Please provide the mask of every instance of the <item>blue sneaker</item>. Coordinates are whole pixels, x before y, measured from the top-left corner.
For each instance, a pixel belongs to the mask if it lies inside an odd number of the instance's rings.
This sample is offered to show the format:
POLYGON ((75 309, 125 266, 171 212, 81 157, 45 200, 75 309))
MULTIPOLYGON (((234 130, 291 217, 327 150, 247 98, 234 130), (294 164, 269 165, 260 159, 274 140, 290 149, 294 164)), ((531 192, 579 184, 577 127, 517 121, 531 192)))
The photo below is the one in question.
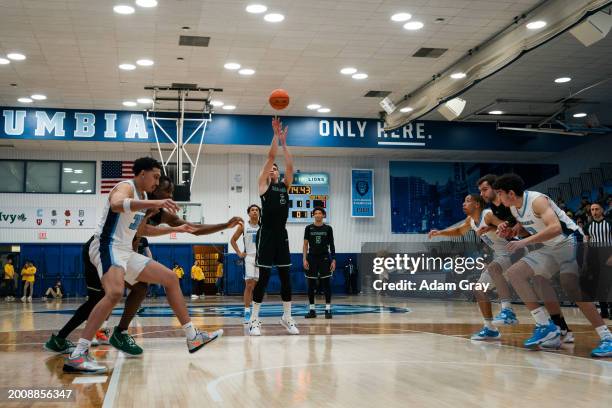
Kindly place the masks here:
POLYGON ((532 337, 524 341, 524 346, 528 348, 532 348, 537 347, 541 345, 547 348, 553 348, 557 345, 560 345, 560 331, 558 327, 550 319, 547 325, 542 325, 536 324, 535 328, 534 328, 532 337))
POLYGON ((251 312, 250 310, 246 311, 245 309, 244 316, 244 320, 243 324, 248 325, 250 321, 251 317, 251 312))
POLYGON ((476 333, 471 336, 471 340, 478 340, 476 341, 488 340, 499 339, 501 336, 500 332, 496 330, 492 330, 486 327, 482 327, 484 328, 480 331, 476 333))
POLYGON ((503 308, 498 315, 493 318, 492 323, 500 325, 513 325, 518 324, 518 320, 513 310, 508 308, 503 308))
POLYGON ((612 338, 608 338, 608 339, 601 340, 597 348, 593 349, 591 353, 591 356, 596 357, 612 357, 612 338))

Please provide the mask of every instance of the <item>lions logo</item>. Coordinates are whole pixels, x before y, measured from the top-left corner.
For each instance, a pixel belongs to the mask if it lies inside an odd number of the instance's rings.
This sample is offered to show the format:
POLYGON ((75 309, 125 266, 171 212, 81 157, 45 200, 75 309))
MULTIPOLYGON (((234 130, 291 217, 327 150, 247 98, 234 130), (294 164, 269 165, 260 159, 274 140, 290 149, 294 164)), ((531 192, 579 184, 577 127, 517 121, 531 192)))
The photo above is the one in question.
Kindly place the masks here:
POLYGON ((369 191, 369 184, 367 181, 361 180, 362 181, 358 181, 355 186, 356 190, 361 197, 365 196, 369 191))

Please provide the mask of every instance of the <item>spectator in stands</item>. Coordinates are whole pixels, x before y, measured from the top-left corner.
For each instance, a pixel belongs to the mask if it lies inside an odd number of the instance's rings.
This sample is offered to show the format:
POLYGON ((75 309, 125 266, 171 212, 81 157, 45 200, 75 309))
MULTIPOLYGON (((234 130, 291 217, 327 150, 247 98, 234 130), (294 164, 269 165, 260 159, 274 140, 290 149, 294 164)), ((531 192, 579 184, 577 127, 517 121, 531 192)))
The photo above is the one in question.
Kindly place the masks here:
POLYGON ((575 213, 575 217, 585 217, 590 215, 590 206, 591 204, 588 199, 589 198, 583 197, 579 208, 575 213))
POLYGON ((3 287, 6 301, 10 301, 14 300, 14 275, 15 275, 12 255, 7 258, 7 262, 4 266, 3 271, 4 269, 3 278, 3 287))
POLYGON ((59 279, 58 279, 53 287, 49 287, 42 298, 45 300, 49 299, 49 297, 52 297, 56 299, 60 299, 63 297, 61 280, 59 279))
POLYGON ((191 299, 194 300, 200 299, 204 299, 204 293, 203 295, 204 285, 204 274, 202 268, 198 265, 198 261, 196 260, 193 265, 191 269, 192 288, 192 292, 191 299))
POLYGON ((561 210, 566 211, 567 209, 567 207, 564 201, 560 198, 558 198, 557 202, 560 209, 563 209, 561 210))
POLYGON ((605 209, 604 214, 605 218, 610 219, 612 219, 612 195, 609 195, 607 199, 607 208, 605 209))
POLYGON ((173 271, 179 280, 179 285, 181 289, 181 290, 184 294, 184 283, 183 285, 184 270, 175 260, 173 263, 173 271))
POLYGON ((223 265, 224 259, 223 254, 219 254, 219 257, 217 258, 216 279, 216 287, 217 295, 224 295, 223 274, 223 265))
POLYGON ((23 296, 21 299, 22 302, 32 302, 33 288, 35 280, 35 276, 37 269, 31 261, 26 261, 21 271, 22 280, 24 283, 23 292, 23 296), (28 292, 27 292, 29 287, 30 291, 29 296, 27 296, 28 292))

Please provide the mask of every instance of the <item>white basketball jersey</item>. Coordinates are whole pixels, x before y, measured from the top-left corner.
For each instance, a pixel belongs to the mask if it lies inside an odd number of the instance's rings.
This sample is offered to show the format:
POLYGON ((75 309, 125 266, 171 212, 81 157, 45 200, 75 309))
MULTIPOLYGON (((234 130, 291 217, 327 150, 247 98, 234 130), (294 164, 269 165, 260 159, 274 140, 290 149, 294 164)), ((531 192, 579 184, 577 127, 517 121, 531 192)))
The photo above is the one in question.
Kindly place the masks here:
MULTIPOLYGON (((110 199, 107 199, 103 214, 96 230, 95 235, 100 241, 101 244, 117 246, 132 252, 132 242, 138 227, 145 216, 145 212, 138 211, 134 211, 117 213, 112 211, 110 205, 110 199)), ((143 198, 139 196, 132 179, 118 183, 111 192, 121 183, 128 183, 133 188, 134 200, 147 200, 147 195, 145 191, 143 198)))
MULTIPOLYGON (((505 251, 505 247, 508 242, 506 239, 502 238, 497 235, 496 230, 493 230, 481 235, 480 238, 484 243, 496 252, 505 251)), ((470 217, 470 222, 472 230, 478 231, 478 229, 487 225, 485 221, 487 214, 492 213, 492 209, 486 209, 481 212, 480 219, 477 225, 473 218, 470 217)))
POLYGON ((258 224, 254 225, 250 224, 250 222, 246 222, 243 234, 244 246, 244 252, 248 255, 256 255, 256 235, 260 227, 258 224))
POLYGON ((554 201, 544 194, 533 191, 524 191, 523 198, 523 203, 522 208, 510 207, 512 214, 520 224, 524 227, 526 231, 532 235, 542 231, 546 226, 542 219, 533 212, 533 204, 534 200, 540 197, 545 197, 549 202, 551 207, 557 216, 561 224, 562 230, 562 234, 550 240, 543 242, 543 245, 550 246, 554 246, 569 239, 569 237, 579 229, 572 219, 568 217, 566 213, 558 207, 554 201))

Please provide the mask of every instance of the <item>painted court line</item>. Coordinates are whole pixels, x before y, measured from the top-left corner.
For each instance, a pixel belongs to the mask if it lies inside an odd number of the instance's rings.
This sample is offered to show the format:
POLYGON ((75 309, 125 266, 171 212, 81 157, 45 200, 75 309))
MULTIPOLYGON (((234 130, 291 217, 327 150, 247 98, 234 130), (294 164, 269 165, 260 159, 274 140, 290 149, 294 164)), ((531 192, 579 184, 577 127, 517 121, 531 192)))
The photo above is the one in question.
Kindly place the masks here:
POLYGON ((112 373, 110 382, 103 403, 102 408, 112 408, 114 405, 117 396, 118 390, 119 379, 121 374, 122 366, 124 361, 124 357, 122 353, 118 353, 118 356, 115 362, 115 365, 112 373))
POLYGON ((91 376, 87 377, 83 376, 84 377, 75 377, 72 383, 75 384, 88 384, 101 383, 105 383, 107 380, 108 376, 91 376))

